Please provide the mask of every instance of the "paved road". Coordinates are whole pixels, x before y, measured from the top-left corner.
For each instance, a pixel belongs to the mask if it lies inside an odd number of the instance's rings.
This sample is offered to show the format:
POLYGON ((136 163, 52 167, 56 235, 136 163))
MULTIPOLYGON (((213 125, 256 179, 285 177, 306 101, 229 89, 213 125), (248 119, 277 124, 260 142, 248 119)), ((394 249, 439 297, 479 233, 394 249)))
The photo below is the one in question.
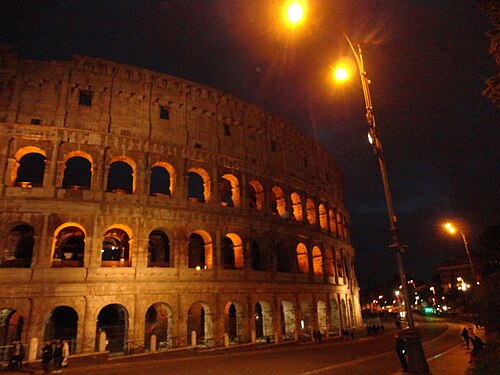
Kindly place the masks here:
MULTIPOLYGON (((394 352, 393 329, 383 335, 375 337, 366 337, 342 342, 337 340, 327 341, 321 344, 313 343, 298 343, 279 345, 267 345, 231 350, 217 350, 209 352, 188 353, 184 352, 175 354, 170 353, 150 355, 127 360, 119 359, 103 365, 88 367, 64 369, 64 374, 79 374, 88 373, 93 375, 163 374, 188 375, 204 374, 245 375, 311 375, 322 374, 349 375, 364 374, 383 375, 397 373, 401 368, 394 352)), ((460 343, 460 326, 455 324, 435 321, 419 324, 426 357, 430 358, 440 354, 460 343)))

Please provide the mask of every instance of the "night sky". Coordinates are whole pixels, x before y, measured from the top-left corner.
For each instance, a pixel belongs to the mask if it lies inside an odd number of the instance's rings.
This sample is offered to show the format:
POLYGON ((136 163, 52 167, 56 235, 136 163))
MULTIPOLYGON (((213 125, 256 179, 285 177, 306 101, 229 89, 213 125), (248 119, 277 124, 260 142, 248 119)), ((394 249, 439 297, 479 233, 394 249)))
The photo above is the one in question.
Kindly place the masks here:
POLYGON ((71 59, 72 54, 89 55, 154 70, 208 85, 260 106, 273 115, 284 119, 308 133, 330 150, 344 172, 346 183, 346 203, 351 215, 351 237, 357 252, 357 276, 363 289, 396 274, 395 257, 388 248, 390 240, 385 202, 376 158, 367 140, 363 98, 359 79, 341 87, 331 81, 329 73, 338 58, 352 55, 342 33, 347 33, 354 42, 362 42, 367 72, 372 81, 371 89, 377 122, 381 135, 402 242, 410 246, 404 257, 407 271, 414 278, 428 280, 437 272, 437 264, 465 254, 460 238, 447 236, 440 227, 444 219, 460 219, 474 251, 477 236, 487 227, 500 222, 499 110, 481 95, 485 80, 499 71, 492 56, 488 54, 489 40, 485 35, 491 24, 476 1, 438 0, 309 0, 308 16, 303 25, 295 30, 286 29, 280 17, 280 0, 198 0, 42 1, 4 0, 0 6, 0 43, 12 46, 26 58, 49 60, 71 59))

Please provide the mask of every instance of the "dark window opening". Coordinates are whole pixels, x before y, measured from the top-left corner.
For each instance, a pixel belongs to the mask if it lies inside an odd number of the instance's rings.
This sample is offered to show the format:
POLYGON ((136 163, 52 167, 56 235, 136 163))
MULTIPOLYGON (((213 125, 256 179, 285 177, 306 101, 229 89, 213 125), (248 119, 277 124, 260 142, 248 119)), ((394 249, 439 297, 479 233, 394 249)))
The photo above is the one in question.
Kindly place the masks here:
POLYGON ((155 230, 150 233, 149 237, 148 248, 148 267, 170 267, 170 245, 168 236, 162 231, 158 230, 155 230))
POLYGON ((39 119, 31 119, 31 124, 35 125, 39 125, 41 124, 41 120, 39 119))
POLYGON ((168 171, 164 167, 156 166, 151 169, 150 190, 150 195, 171 195, 170 186, 170 175, 168 171))
POLYGON ((235 269, 235 262, 234 245, 231 239, 227 237, 226 236, 223 240, 222 245, 222 253, 223 265, 223 269, 235 269))
POLYGON ((256 241, 252 241, 251 246, 252 262, 252 266, 253 270, 262 270, 261 260, 260 249, 258 244, 256 241))
POLYGON ((167 120, 169 120, 170 115, 169 113, 169 109, 167 108, 168 107, 160 106, 160 119, 167 120))
POLYGON ((195 268, 199 267, 201 269, 205 269, 205 244, 203 239, 200 235, 196 234, 192 234, 189 239, 188 252, 188 268, 195 268))
POLYGON ((77 227, 68 227, 63 229, 58 233, 54 250, 52 266, 55 267, 83 267, 85 241, 85 236, 82 230, 77 227))
POLYGON ((67 160, 66 162, 62 184, 62 188, 67 189, 72 189, 76 190, 81 189, 90 189, 91 177, 91 163, 86 159, 82 157, 74 157, 67 160))
POLYGON ((102 258, 101 266, 107 267, 118 266, 126 267, 130 266, 129 257, 130 248, 129 247, 129 238, 127 233, 120 229, 114 228, 107 231, 104 238, 101 251, 101 260, 102 258))
POLYGON ((229 125, 225 124, 224 125, 224 135, 227 136, 231 136, 231 129, 229 125))
POLYGON ((29 268, 31 267, 34 243, 34 229, 30 225, 24 224, 16 226, 10 230, 4 244, 3 254, 1 252, 0 267, 6 267, 29 268))
POLYGON ((230 206, 230 207, 234 206, 234 203, 232 197, 232 186, 230 181, 224 178, 222 178, 222 182, 221 182, 219 191, 220 195, 221 205, 226 206, 230 206))
POLYGON ((204 191, 204 182, 202 177, 198 174, 194 172, 188 172, 188 200, 198 202, 205 202, 204 191))
POLYGON ((202 144, 196 143, 194 145, 195 148, 200 148, 203 146, 201 145, 202 144))
POLYGON ((45 156, 37 153, 31 153, 22 157, 19 162, 19 166, 15 182, 16 186, 36 186, 40 187, 43 186, 43 181, 45 169, 45 156))
POLYGON ((133 170, 131 166, 125 162, 119 161, 111 164, 109 171, 108 176, 107 192, 123 193, 130 194, 133 192, 133 170))
POLYGON ((90 91, 80 91, 79 94, 79 105, 87 106, 91 106, 92 104, 92 92, 90 91))
POLYGON ((275 140, 271 140, 271 150, 272 152, 276 152, 277 150, 277 146, 278 148, 277 142, 275 140))

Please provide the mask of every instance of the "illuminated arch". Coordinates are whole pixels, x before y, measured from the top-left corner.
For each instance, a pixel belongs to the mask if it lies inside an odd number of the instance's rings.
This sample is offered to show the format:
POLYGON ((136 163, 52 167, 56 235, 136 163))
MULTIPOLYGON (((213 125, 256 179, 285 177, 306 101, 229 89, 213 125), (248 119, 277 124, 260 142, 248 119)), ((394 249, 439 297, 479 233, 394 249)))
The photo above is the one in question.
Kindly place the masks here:
POLYGON ((273 214, 278 215, 283 218, 287 218, 288 214, 286 210, 286 204, 285 195, 282 189, 278 186, 274 186, 272 189, 272 210, 273 214))
POLYGON ((84 227, 78 223, 74 222, 67 222, 57 227, 54 233, 51 249, 51 261, 52 267, 82 267, 84 261, 85 243, 85 239, 87 235, 84 227))
POLYGON ((312 254, 313 272, 316 275, 323 275, 323 259, 321 251, 318 246, 314 246, 312 250, 312 254))
POLYGON ((213 269, 213 249, 212 240, 210 236, 206 231, 201 230, 197 230, 192 232, 189 238, 188 251, 188 268, 213 269))
POLYGON ((102 256, 101 259, 101 266, 105 267, 116 266, 130 267, 132 262, 133 242, 133 232, 128 226, 120 224, 117 224, 110 226, 104 231, 103 244, 101 251, 102 256))
POLYGON ((137 168, 136 164, 131 158, 124 156, 118 156, 113 158, 112 158, 109 164, 107 187, 106 191, 111 192, 122 192, 131 193, 135 192, 136 188, 136 184, 137 168), (118 182, 113 179, 118 176, 113 175, 116 173, 116 168, 123 168, 127 165, 131 170, 130 176, 127 177, 131 182, 125 181, 118 182), (130 187, 126 186, 130 183, 130 187))
POLYGON ((89 154, 78 150, 67 153, 63 158, 62 182, 60 186, 63 188, 78 189, 90 189, 93 167, 93 159, 89 154), (89 165, 84 165, 86 161, 89 165))
POLYGON ((220 185, 220 193, 221 205, 226 206, 233 206, 239 209, 240 205, 240 192, 239 181, 234 175, 230 174, 224 174, 222 177, 222 181, 220 185))
POLYGON ((308 252, 306 247, 303 243, 299 243, 296 248, 297 265, 299 273, 305 273, 305 274, 309 273, 309 267, 308 252))
POLYGON ((228 269, 244 269, 244 259, 243 244, 241 238, 237 234, 233 233, 228 233, 223 240, 222 247, 222 254, 223 268, 228 269))
POLYGON ((306 201, 306 205, 307 217, 308 221, 311 225, 315 225, 316 223, 316 210, 314 201, 311 199, 309 197, 306 201))
MULTIPOLYGON (((171 164, 164 162, 158 162, 151 165, 150 188, 150 194, 155 195, 159 194, 172 195, 175 190, 175 185, 176 175, 175 170, 171 164), (167 182, 168 186, 161 186, 161 191, 153 191, 155 186, 153 186, 155 182, 153 172, 154 168, 160 168, 164 170, 167 175, 168 173, 168 178, 167 182)), ((157 177, 162 178, 161 175, 157 177)))
POLYGON ((329 229, 328 228, 328 223, 327 212, 324 204, 319 204, 318 209, 319 215, 319 219, 320 227, 325 230, 329 229))
POLYGON ((192 168, 188 170, 188 200, 192 201, 209 202, 211 198, 211 186, 210 177, 208 173, 204 169, 200 168, 192 168), (193 178, 193 174, 198 175, 201 180, 202 186, 198 186, 197 182, 193 178))
POLYGON ((11 184, 29 187, 28 186, 43 186, 43 179, 45 171, 45 165, 47 156, 45 151, 35 146, 27 146, 18 150, 14 156, 14 162, 12 166, 11 177, 11 184), (23 159, 30 156, 28 155, 39 155, 35 161, 25 165, 23 159))
POLYGON ((302 202, 301 198, 299 194, 295 192, 294 191, 291 195, 292 206, 293 212, 293 216, 292 216, 295 220, 300 222, 303 221, 303 213, 302 202))
POLYGON ((258 211, 262 210, 264 201, 264 190, 262 185, 259 181, 255 180, 251 180, 248 184, 248 192, 249 208, 254 209, 258 211))

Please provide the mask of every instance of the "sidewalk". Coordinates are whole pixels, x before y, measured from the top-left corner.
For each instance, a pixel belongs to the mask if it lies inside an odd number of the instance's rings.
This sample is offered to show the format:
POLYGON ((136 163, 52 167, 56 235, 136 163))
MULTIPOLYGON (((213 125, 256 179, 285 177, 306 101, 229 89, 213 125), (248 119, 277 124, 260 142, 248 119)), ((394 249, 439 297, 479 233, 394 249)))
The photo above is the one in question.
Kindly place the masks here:
POLYGON ((469 360, 469 350, 466 349, 465 344, 460 344, 442 353, 427 359, 430 371, 434 375, 463 375, 467 370, 470 365, 468 362, 469 360))

